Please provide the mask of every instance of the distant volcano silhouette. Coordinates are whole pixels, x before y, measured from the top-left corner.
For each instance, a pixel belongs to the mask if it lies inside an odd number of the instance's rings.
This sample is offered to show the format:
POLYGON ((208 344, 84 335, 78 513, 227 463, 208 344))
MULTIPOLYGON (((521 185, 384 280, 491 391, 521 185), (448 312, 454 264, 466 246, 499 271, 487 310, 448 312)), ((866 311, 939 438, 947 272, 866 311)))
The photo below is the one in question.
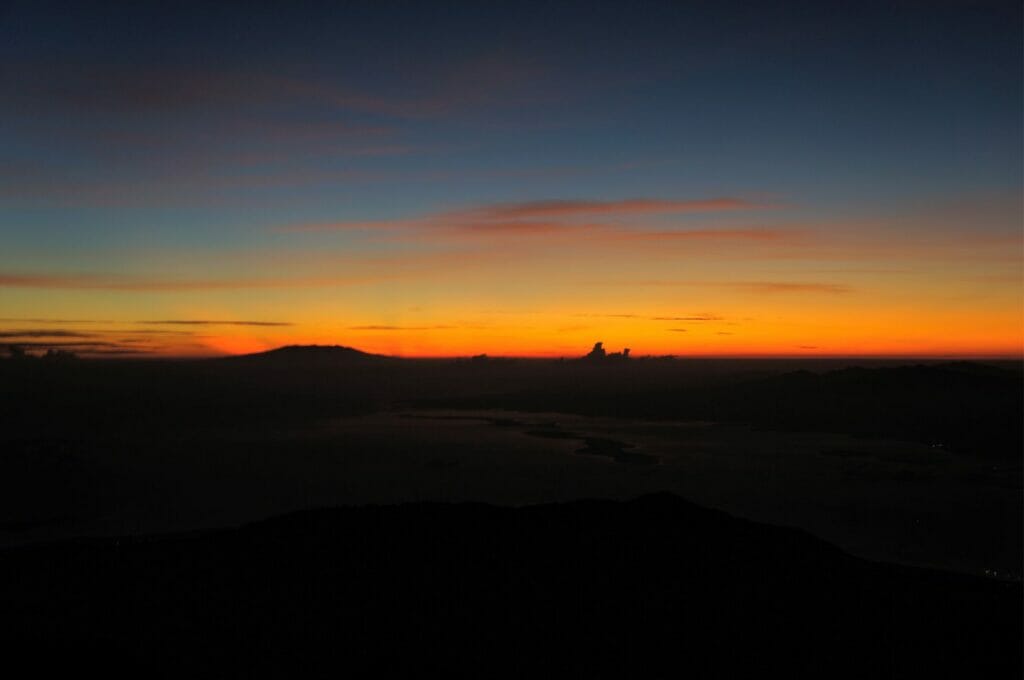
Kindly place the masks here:
POLYGON ((228 357, 227 361, 242 361, 258 363, 293 364, 334 364, 390 360, 394 358, 381 355, 368 353, 349 347, 337 345, 289 345, 264 352, 228 357))

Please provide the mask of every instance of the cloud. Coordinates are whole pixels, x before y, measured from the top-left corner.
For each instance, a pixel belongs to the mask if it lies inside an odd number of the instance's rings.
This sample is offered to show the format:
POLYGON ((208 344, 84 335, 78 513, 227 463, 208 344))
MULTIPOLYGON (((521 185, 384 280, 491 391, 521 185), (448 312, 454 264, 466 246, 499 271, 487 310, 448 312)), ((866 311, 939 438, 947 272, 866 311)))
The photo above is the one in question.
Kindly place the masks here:
POLYGON ((24 341, 0 332, 0 356, 4 345, 13 345, 29 352, 38 354, 52 349, 72 352, 80 356, 91 357, 130 355, 153 355, 194 354, 196 350, 205 350, 204 346, 185 342, 183 345, 182 340, 195 340, 203 337, 189 331, 133 329, 119 329, 98 331, 91 333, 83 339, 76 339, 75 335, 61 334, 54 334, 52 340, 43 335, 35 336, 30 340, 24 341))
POLYGON ((297 77, 263 68, 237 69, 192 68, 175 65, 160 66, 81 60, 42 60, 10 62, 0 74, 0 101, 25 113, 77 111, 127 115, 178 114, 191 111, 246 113, 250 118, 253 111, 272 110, 287 102, 290 108, 301 106, 322 108, 337 113, 367 114, 379 117, 410 120, 450 116, 458 111, 485 106, 506 106, 537 97, 526 90, 535 81, 536 68, 504 58, 476 59, 452 65, 447 72, 429 74, 419 82, 407 82, 402 96, 383 94, 334 78, 297 77))
POLYGON ((724 197, 720 198, 689 200, 674 200, 638 198, 604 201, 594 200, 547 200, 511 203, 500 203, 460 212, 447 213, 448 218, 463 216, 471 220, 496 220, 611 215, 672 214, 699 212, 716 212, 754 209, 764 207, 739 198, 724 197))
POLYGON ((77 61, 41 61, 12 64, 3 73, 4 101, 26 111, 68 110, 123 114, 145 114, 176 113, 192 110, 233 110, 272 105, 278 102, 296 99, 330 104, 342 109, 392 114, 396 109, 385 100, 318 83, 285 78, 258 71, 194 69, 170 66, 151 66, 77 61))
POLYGON ((118 343, 106 341, 60 341, 48 342, 30 341, 28 342, 13 342, 8 344, 27 349, 63 348, 68 349, 81 348, 85 349, 90 348, 117 348, 121 347, 118 343))
POLYGON ((360 253, 346 254, 335 251, 259 251, 259 256, 273 253, 273 262, 245 260, 248 265, 245 271, 280 270, 283 259, 295 275, 272 277, 178 278, 142 275, 126 275, 110 273, 0 272, 0 288, 22 288, 113 291, 122 292, 193 292, 259 289, 281 289, 326 288, 371 285, 413 280, 428 275, 442 276, 471 267, 483 267, 490 263, 508 263, 514 249, 459 248, 446 250, 441 249, 396 251, 379 254, 360 253), (308 273, 310 268, 316 268, 315 276, 308 273), (347 272, 343 274, 332 274, 336 271, 347 272))
POLYGON ((571 224, 555 221, 524 220, 520 221, 501 221, 495 220, 461 224, 454 224, 447 227, 449 231, 458 232, 466 234, 485 234, 489 233, 498 234, 538 234, 565 233, 589 231, 597 231, 607 227, 599 223, 571 224))
POLYGON ((59 329, 31 329, 29 330, 18 330, 0 331, 0 338, 5 338, 9 339, 16 338, 87 338, 95 336, 95 334, 59 329))
POLYGON ((438 325, 432 326, 404 326, 382 325, 365 325, 363 326, 349 326, 348 330, 367 331, 413 331, 436 330, 453 329, 457 326, 438 325))
POLYGON ((584 313, 579 314, 575 314, 576 317, 597 318, 640 318, 640 316, 636 314, 606 314, 584 313))
MULTIPOLYGON (((112 341, 134 343, 148 343, 169 338, 195 337, 195 332, 184 330, 152 329, 124 328, 83 331, 60 328, 33 328, 29 329, 12 329, 0 330, 0 339, 15 344, 23 344, 30 342, 49 345, 65 340, 112 341), (39 342, 54 338, 54 342, 39 342)), ((65 323, 83 323, 96 324, 117 323, 110 321, 74 320, 59 320, 65 323)), ((58 320, 34 319, 38 322, 53 322, 58 320)), ((81 341, 68 344, 80 345, 81 341)), ((10 319, 0 319, 0 321, 10 321, 10 319)))
MULTIPOLYGON (((841 294, 853 292, 853 288, 845 284, 829 282, 799 281, 717 281, 695 280, 607 280, 592 282, 599 285, 669 287, 704 287, 740 290, 753 293, 774 294, 800 293, 841 294)), ((695 319, 683 317, 660 317, 653 319, 662 321, 721 320, 716 318, 695 319)))
POLYGON ((21 274, 0 274, 0 288, 23 288, 118 291, 125 292, 176 292, 262 288, 327 287, 359 284, 379 281, 396 276, 383 275, 342 277, 323 277, 216 279, 168 279, 95 274, 49 274, 43 273, 21 274))
POLYGON ((766 294, 795 293, 809 293, 842 294, 848 293, 852 290, 849 286, 842 284, 815 282, 788 282, 766 281, 747 281, 745 282, 729 282, 713 284, 722 287, 738 289, 748 292, 766 294))
POLYGON ((624 229, 609 233, 607 237, 613 240, 657 241, 778 241, 795 237, 799 232, 787 229, 761 228, 749 228, 745 229, 691 229, 669 230, 654 230, 624 229))
POLYGON ((697 314, 699 315, 683 316, 670 316, 651 317, 650 320, 659 321, 679 321, 696 322, 723 321, 722 317, 710 314, 697 314))
MULTIPOLYGON (((713 314, 696 314, 680 316, 647 316, 635 314, 604 314, 582 313, 572 315, 577 317, 600 318, 639 319, 649 321, 702 322, 709 322, 724 321, 724 318, 713 314)), ((685 329, 668 329, 671 330, 678 330, 685 331, 685 329)))
POLYGON ((94 357, 101 356, 150 356, 157 353, 146 349, 120 347, 111 349, 96 349, 79 352, 81 354, 94 357))
POLYGON ((223 78, 208 72, 192 72, 162 68, 143 68, 138 66, 92 63, 76 60, 61 62, 55 60, 13 63, 3 73, 4 102, 30 112, 61 110, 143 113, 163 111, 178 111, 191 108, 214 106, 229 101, 252 101, 258 94, 252 83, 240 78, 223 78))
POLYGON ((431 213, 402 219, 386 220, 357 220, 289 225, 276 230, 283 232, 310 232, 402 230, 473 233, 503 232, 538 233, 575 230, 604 231, 616 238, 763 239, 777 238, 780 234, 776 230, 760 229, 643 230, 621 229, 611 218, 762 209, 768 206, 733 197, 685 200, 671 199, 637 198, 614 200, 547 200, 491 204, 431 213))
POLYGON ((116 345, 112 343, 108 346, 88 346, 60 345, 40 343, 29 346, 18 342, 18 347, 30 353, 40 353, 50 350, 60 350, 73 353, 80 356, 94 358, 108 356, 156 356, 162 354, 155 348, 145 348, 122 346, 116 345))
MULTIPOLYGON (((60 176, 40 177, 21 177, 0 183, 0 196, 24 203, 44 202, 48 205, 83 205, 107 207, 177 205, 183 201, 194 202, 199 200, 225 203, 233 192, 250 192, 257 189, 328 185, 385 179, 386 175, 378 171, 351 168, 339 169, 310 169, 300 170, 285 168, 262 172, 224 170, 216 174, 205 166, 194 171, 152 174, 118 180, 85 180, 60 176)), ((247 201, 257 200, 260 195, 247 195, 247 201)))
MULTIPOLYGON (((138 329, 129 329, 125 330, 119 330, 115 333, 135 335, 177 336, 193 336, 196 334, 192 331, 170 330, 138 329)), ((134 322, 137 323, 148 323, 146 322, 134 322)))
POLYGON ((274 327, 291 326, 296 325, 292 322, 273 321, 225 320, 149 320, 137 321, 136 323, 148 325, 183 325, 196 326, 217 325, 240 326, 274 327))
POLYGON ((0 322, 33 323, 46 323, 69 324, 98 324, 115 323, 109 320, 75 319, 58 319, 36 318, 0 318, 0 322))

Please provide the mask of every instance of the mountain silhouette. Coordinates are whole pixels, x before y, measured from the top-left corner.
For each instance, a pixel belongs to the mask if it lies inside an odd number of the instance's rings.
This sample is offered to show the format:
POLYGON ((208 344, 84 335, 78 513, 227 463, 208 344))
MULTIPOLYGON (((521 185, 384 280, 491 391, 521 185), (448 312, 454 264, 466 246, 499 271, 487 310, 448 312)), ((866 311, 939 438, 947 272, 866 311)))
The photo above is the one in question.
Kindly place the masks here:
POLYGON ((396 360, 392 357, 368 353, 354 348, 338 345, 290 345, 263 352, 236 356, 219 359, 221 361, 256 363, 309 365, 310 364, 326 364, 333 365, 377 361, 396 360))
POLYGON ((0 563, 0 630, 10 659, 53 673, 91 667, 133 676, 314 677, 398 671, 403 676, 427 670, 452 678, 561 676, 582 677, 747 677, 774 669, 783 677, 1020 677, 1020 584, 869 562, 851 556, 803 532, 751 522, 662 493, 622 502, 591 500, 510 508, 478 504, 425 503, 309 510, 223 531, 63 542, 8 551, 0 563))

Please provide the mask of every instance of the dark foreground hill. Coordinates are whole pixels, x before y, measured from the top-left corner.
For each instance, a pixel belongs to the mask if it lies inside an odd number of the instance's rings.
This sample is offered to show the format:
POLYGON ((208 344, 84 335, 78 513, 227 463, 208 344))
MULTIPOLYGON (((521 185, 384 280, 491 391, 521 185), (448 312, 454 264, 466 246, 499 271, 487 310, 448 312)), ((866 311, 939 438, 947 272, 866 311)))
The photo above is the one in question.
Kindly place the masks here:
POLYGON ((145 677, 379 675, 388 671, 462 677, 764 677, 781 670, 779 677, 1021 677, 1021 585, 864 562, 803 533, 739 520, 665 494, 625 502, 589 501, 514 509, 480 505, 418 504, 308 511, 231 530, 196 535, 70 542, 0 553, 0 613, 6 665, 26 660, 40 677, 59 670, 145 677))

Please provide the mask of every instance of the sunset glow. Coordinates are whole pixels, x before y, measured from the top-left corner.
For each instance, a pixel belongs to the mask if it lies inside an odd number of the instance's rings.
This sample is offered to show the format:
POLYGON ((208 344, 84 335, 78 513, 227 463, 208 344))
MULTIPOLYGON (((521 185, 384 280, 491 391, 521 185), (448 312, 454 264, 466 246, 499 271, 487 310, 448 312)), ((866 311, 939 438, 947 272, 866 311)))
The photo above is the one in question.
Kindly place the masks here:
MULTIPOLYGON (((824 32, 821 42, 802 43, 800 63, 762 59, 766 47, 756 41, 724 57, 700 30, 717 15, 670 5, 590 25, 568 4, 539 16, 518 15, 486 40, 467 30, 438 49, 439 25, 416 12, 367 14, 384 44, 369 44, 330 11, 278 27, 274 16, 253 12, 228 50, 214 31, 192 24, 139 41, 154 17, 121 26, 117 17, 83 23, 71 12, 54 19, 25 9, 18 17, 34 31, 0 26, 0 146, 0 340, 35 352, 61 347, 89 357, 204 356, 253 352, 288 344, 338 344, 399 356, 578 356, 599 340, 642 356, 1021 356, 1024 351, 1024 252, 1022 248, 1021 89, 1013 36, 997 13, 971 13, 950 42, 941 8, 910 4, 878 25, 870 48, 835 18, 801 14, 803 33, 824 32), (642 45, 598 27, 622 23, 649 37, 642 45), (899 51, 913 26, 917 53, 899 51), (368 78, 365 63, 381 64, 368 78)), ((784 39, 787 21, 753 12, 734 31, 784 39)))

